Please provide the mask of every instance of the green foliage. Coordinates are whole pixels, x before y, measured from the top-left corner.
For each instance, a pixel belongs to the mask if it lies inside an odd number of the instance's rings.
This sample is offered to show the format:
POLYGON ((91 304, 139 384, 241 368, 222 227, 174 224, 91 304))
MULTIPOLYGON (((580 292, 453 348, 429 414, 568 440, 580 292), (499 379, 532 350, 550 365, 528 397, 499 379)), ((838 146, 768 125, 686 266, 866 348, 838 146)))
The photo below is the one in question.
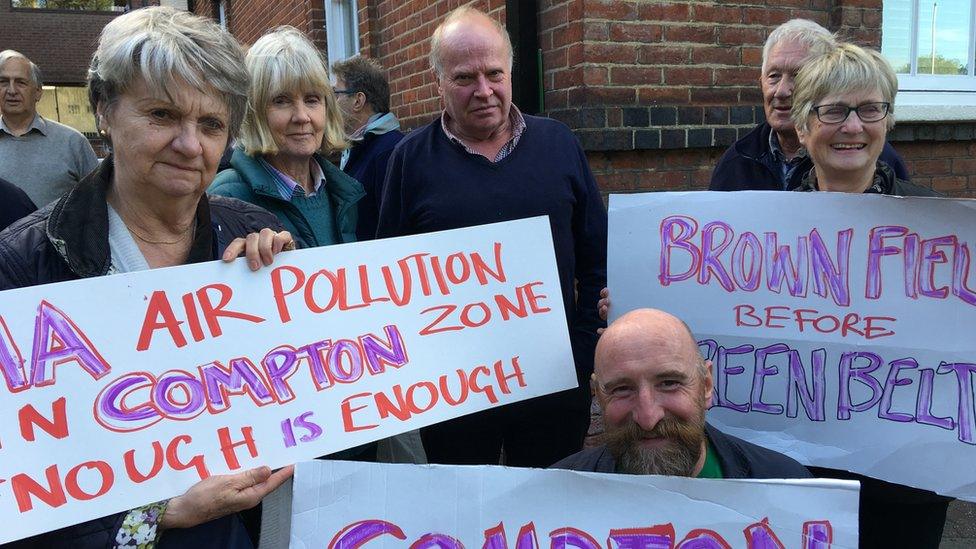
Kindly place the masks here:
MULTIPOLYGON (((956 59, 948 59, 938 53, 935 57, 935 69, 934 74, 939 75, 967 75, 967 66, 956 59)), ((930 55, 920 55, 917 61, 917 74, 922 75, 933 74, 932 67, 932 59, 930 55)), ((909 64, 905 64, 895 68, 896 73, 906 74, 910 72, 909 64)))

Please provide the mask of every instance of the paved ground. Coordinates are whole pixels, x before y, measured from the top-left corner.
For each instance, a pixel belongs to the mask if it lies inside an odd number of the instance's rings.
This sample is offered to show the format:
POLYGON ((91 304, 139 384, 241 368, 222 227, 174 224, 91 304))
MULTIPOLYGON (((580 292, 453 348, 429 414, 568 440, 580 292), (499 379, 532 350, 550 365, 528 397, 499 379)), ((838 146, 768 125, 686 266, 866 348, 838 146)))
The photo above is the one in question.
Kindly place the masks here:
POLYGON ((956 501, 950 505, 940 549, 976 549, 976 504, 972 503, 956 501))

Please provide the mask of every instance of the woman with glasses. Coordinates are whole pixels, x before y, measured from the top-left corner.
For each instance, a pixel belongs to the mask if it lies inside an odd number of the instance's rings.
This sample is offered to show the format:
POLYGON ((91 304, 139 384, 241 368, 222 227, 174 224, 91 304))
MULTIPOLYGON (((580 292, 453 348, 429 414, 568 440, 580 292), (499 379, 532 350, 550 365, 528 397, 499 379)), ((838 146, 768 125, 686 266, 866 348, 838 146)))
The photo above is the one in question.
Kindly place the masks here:
MULTIPOLYGON (((897 85, 896 75, 889 64, 879 53, 850 44, 841 44, 828 53, 806 64, 797 74, 791 114, 801 143, 806 149, 814 167, 804 175, 797 191, 824 191, 909 196, 940 196, 935 191, 897 178, 890 167, 880 158, 887 132, 895 124, 892 112, 897 85)), ((937 548, 940 543, 949 500, 934 493, 838 470, 809 467, 816 476, 857 480, 861 482, 859 521, 860 544, 861 548, 890 547, 937 548)))
POLYGON ((933 190, 896 178, 892 170, 880 157, 886 141, 886 133, 895 125, 892 109, 897 88, 897 79, 890 65, 878 52, 864 49, 852 44, 839 44, 834 50, 804 65, 796 77, 791 115, 801 142, 813 163, 813 168, 804 175, 796 191, 823 191, 884 194, 906 196, 939 196, 933 190))

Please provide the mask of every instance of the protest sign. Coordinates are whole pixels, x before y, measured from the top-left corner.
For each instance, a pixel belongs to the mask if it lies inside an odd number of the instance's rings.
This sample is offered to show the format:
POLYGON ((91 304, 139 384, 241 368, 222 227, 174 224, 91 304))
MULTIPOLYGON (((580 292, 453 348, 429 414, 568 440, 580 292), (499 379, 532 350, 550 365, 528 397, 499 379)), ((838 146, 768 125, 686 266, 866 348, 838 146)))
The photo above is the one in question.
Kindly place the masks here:
POLYGON ((230 265, 215 262, 8 291, 0 294, 0 511, 8 519, 0 531, 0 543, 177 495, 204 477, 264 464, 274 467, 312 458, 472 412, 574 387, 576 379, 547 218, 535 218, 482 227, 287 253, 257 273, 249 273, 243 260, 230 265))
POLYGON ((819 193, 714 193, 699 192, 611 196, 608 261, 613 316, 638 307, 657 307, 686 320, 695 334, 704 356, 713 362, 715 392, 707 418, 721 430, 794 457, 805 464, 839 468, 976 502, 976 433, 973 384, 976 371, 976 265, 970 268, 976 242, 976 201, 819 193))
POLYGON ((719 548, 735 547, 824 549, 857 547, 858 484, 854 482, 806 479, 793 481, 712 480, 645 475, 624 475, 482 466, 415 466, 322 461, 298 464, 295 473, 290 548, 366 549, 411 548, 462 549, 466 547, 533 549, 546 546, 552 549, 719 548))

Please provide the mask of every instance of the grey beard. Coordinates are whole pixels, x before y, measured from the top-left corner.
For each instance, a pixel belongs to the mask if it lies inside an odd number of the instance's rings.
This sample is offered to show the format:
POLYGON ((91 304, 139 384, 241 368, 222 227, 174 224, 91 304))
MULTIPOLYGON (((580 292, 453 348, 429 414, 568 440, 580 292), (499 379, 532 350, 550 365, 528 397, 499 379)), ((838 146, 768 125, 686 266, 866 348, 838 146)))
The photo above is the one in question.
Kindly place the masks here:
POLYGON ((701 447, 692 450, 676 443, 669 443, 666 447, 658 449, 646 449, 637 444, 631 445, 617 460, 617 472, 628 474, 651 474, 691 477, 700 456, 701 447))

